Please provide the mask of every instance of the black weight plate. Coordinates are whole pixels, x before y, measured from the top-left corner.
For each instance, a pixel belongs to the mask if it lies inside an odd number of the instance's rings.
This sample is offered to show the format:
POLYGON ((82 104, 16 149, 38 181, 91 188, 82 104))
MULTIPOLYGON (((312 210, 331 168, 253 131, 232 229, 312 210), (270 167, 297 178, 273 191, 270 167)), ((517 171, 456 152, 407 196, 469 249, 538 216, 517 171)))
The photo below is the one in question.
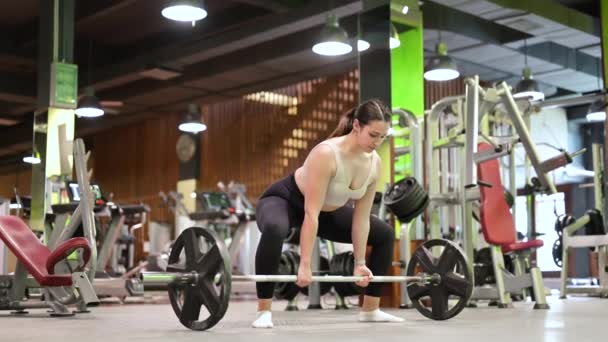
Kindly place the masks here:
MULTIPOLYGON (((345 257, 346 253, 335 254, 330 263, 330 275, 344 275, 347 273, 344 269, 344 265, 345 257)), ((336 293, 342 297, 350 296, 349 287, 347 283, 341 283, 339 282, 334 284, 334 288, 336 291, 336 293)))
MULTIPOLYGON (((400 197, 395 197, 392 202, 387 203, 392 207, 395 207, 401 204, 407 206, 412 206, 416 207, 420 205, 422 198, 426 193, 420 186, 413 178, 408 178, 414 182, 410 189, 400 197)), ((410 183, 405 183, 408 187, 410 183)), ((400 187, 403 187, 404 182, 400 187)))
MULTIPOLYGON (((331 259, 330 261, 329 272, 330 275, 340 275, 341 273, 341 264, 340 255, 342 254, 335 254, 331 259)), ((338 295, 343 297, 343 288, 344 288, 341 283, 337 283, 333 285, 336 292, 338 295)))
POLYGON ((428 195, 416 180, 414 177, 407 177, 394 184, 394 185, 387 190, 384 196, 384 201, 391 212, 401 221, 407 223, 422 213, 429 203, 428 195))
MULTIPOLYGON (((344 252, 343 263, 343 274, 341 275, 348 276, 352 276, 354 273, 354 255, 352 251, 344 252)), ((347 290, 347 296, 354 296, 359 295, 363 293, 363 288, 357 285, 353 282, 345 283, 347 290)))
MULTIPOLYGON (((281 255, 279 263, 278 274, 281 275, 297 275, 297 265, 300 263, 295 263, 293 253, 290 251, 284 251, 281 255)), ((292 282, 277 282, 275 285, 274 294, 275 298, 280 299, 289 300, 294 299, 298 292, 298 287, 292 282)))
MULTIPOLYGON (((332 287, 332 283, 326 282, 321 282, 320 285, 320 295, 322 296, 326 294, 330 291, 332 287)), ((320 258, 319 267, 319 271, 323 272, 324 271, 328 271, 329 269, 329 261, 326 257, 322 257, 320 258)), ((301 293, 308 296, 308 287, 303 287, 305 288, 299 288, 301 293)))
POLYGON ((590 219, 588 223, 585 225, 585 229, 586 235, 604 235, 605 231, 603 221, 603 217, 598 209, 590 209, 586 211, 586 213, 590 219))
POLYGON ((438 274, 442 280, 437 283, 420 284, 415 282, 408 283, 408 294, 415 308, 426 317, 436 320, 447 320, 459 314, 467 304, 473 290, 473 283, 465 255, 457 245, 450 241, 442 239, 433 239, 425 242, 416 249, 408 265, 407 276, 415 276, 417 268, 421 268, 422 272, 429 275, 438 274), (444 247, 437 259, 432 253, 433 247, 444 247), (426 305, 430 301, 430 308, 426 305))
MULTIPOLYGON (((296 252, 288 249, 285 253, 291 265, 291 274, 297 276, 299 268, 300 259, 300 255, 296 252)), ((298 286, 297 286, 295 282, 287 282, 286 285, 287 295, 286 293, 285 299, 290 300, 296 297, 300 290, 298 286)))
POLYGON ((407 177, 392 185, 384 195, 384 200, 387 205, 391 205, 395 203, 400 201, 404 197, 408 197, 412 195, 412 191, 417 191, 417 186, 416 188, 417 183, 416 179, 412 177, 407 177))
POLYGON ((424 199, 425 192, 416 181, 413 177, 408 177, 396 183, 386 191, 384 199, 386 204, 396 216, 405 216, 413 208, 418 208, 424 199))
POLYGON ((205 228, 193 227, 184 230, 174 242, 168 261, 167 272, 186 273, 198 273, 197 281, 193 284, 175 283, 169 284, 168 289, 169 298, 174 311, 181 323, 192 330, 206 330, 212 327, 222 319, 228 307, 231 288, 231 266, 228 252, 224 243, 214 232, 205 228), (200 317, 203 305, 208 313, 207 317, 202 320, 200 317), (215 280, 219 274, 219 281, 215 280))
POLYGON ((573 216, 567 215, 560 215, 556 220, 554 227, 556 232, 557 232, 558 236, 561 236, 564 228, 575 222, 575 218, 573 216))
POLYGON ((553 259, 556 265, 561 268, 563 264, 562 260, 563 252, 561 240, 561 237, 554 242, 552 249, 552 253, 553 259))
MULTIPOLYGON (((352 252, 348 251, 350 252, 346 252, 334 255, 330 263, 330 275, 353 276, 354 266, 354 260, 352 252)), ((363 290, 362 288, 351 282, 338 282, 333 284, 335 290, 341 297, 345 297, 357 295, 361 294, 363 290)))
POLYGON ((424 196, 424 200, 420 205, 420 206, 413 210, 407 215, 406 216, 398 217, 400 221, 404 223, 408 223, 412 220, 419 216, 427 207, 430 202, 430 198, 426 193, 424 196))

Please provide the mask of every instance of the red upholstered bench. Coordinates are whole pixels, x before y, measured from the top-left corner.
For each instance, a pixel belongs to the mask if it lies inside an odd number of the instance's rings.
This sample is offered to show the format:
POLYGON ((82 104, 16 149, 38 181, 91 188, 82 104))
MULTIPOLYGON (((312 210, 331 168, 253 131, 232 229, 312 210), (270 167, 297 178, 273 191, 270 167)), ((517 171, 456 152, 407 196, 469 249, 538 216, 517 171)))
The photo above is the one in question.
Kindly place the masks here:
POLYGON ((27 270, 36 280, 42 286, 72 286, 72 278, 70 274, 62 274, 58 275, 54 274, 54 268, 57 263, 65 258, 77 249, 83 249, 83 262, 82 267, 88 263, 91 255, 91 251, 88 241, 82 237, 78 237, 68 240, 61 244, 52 252, 43 244, 39 240, 29 227, 20 218, 13 216, 0 216, 0 238, 8 247, 27 270))
MULTIPOLYGON (((500 174, 499 163, 497 159, 493 159, 480 163, 477 168, 479 180, 493 185, 491 187, 480 186, 481 198, 480 217, 480 221, 485 240, 489 243, 501 247, 503 253, 514 252, 538 248, 543 246, 543 241, 539 239, 523 242, 516 242, 516 231, 513 218, 505 199, 500 174)), ((485 142, 478 145, 478 151, 482 151, 494 148, 485 142)))

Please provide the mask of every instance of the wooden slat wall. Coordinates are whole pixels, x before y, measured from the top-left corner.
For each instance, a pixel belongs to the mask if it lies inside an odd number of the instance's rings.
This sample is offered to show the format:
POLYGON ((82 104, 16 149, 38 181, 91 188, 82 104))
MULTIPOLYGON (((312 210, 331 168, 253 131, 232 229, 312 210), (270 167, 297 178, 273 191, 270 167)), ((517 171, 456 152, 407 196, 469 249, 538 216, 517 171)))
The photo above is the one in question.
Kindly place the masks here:
MULTIPOLYGON (((340 114, 350 107, 356 105, 358 89, 358 73, 354 71, 339 77, 310 80, 272 92, 288 95, 297 100, 298 106, 290 106, 289 102, 279 106, 245 99, 210 105, 203 108, 203 117, 209 129, 202 136, 201 189, 215 189, 218 181, 228 182, 233 181, 243 183, 247 186, 248 197, 254 201, 268 185, 293 171, 302 164, 309 150, 328 136, 337 124, 340 114)), ((269 94, 270 98, 277 95, 269 94)))
POLYGON ((161 207, 158 195, 159 191, 170 191, 176 188, 179 166, 175 150, 178 134, 177 127, 179 115, 166 115, 109 131, 96 134, 92 139, 92 161, 88 164, 94 168, 93 180, 99 183, 107 196, 113 192, 115 202, 124 203, 135 203, 142 202, 152 206, 151 219, 169 223, 172 219, 166 209, 161 207))
POLYGON ((18 193, 21 195, 29 196, 31 189, 31 181, 32 175, 30 166, 25 164, 22 166, 16 167, 6 171, 0 175, 0 196, 9 199, 14 197, 14 188, 17 188, 18 193))
POLYGON ((451 96, 463 95, 465 92, 464 78, 460 77, 450 81, 440 82, 424 81, 425 109, 431 109, 432 105, 436 102, 446 97, 451 96))

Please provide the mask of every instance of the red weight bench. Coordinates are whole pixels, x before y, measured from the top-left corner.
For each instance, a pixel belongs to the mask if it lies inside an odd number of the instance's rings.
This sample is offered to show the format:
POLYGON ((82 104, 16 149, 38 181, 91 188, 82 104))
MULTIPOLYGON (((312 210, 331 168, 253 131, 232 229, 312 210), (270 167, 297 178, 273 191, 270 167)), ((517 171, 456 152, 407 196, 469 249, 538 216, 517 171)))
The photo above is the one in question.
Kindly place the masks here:
MULTIPOLYGON (((504 196, 500 173, 499 163, 497 159, 491 159, 477 164, 477 176, 479 181, 491 184, 491 186, 480 186, 481 201, 480 210, 480 223, 485 240, 491 245, 493 265, 496 282, 496 288, 498 292, 499 307, 507 307, 511 306, 510 294, 526 293, 528 288, 532 287, 536 303, 534 309, 548 309, 545 297, 544 285, 540 269, 535 265, 530 265, 529 256, 535 249, 543 246, 543 241, 538 239, 524 242, 517 242, 514 220, 504 196), (515 267, 515 275, 507 271, 504 264, 503 254, 510 254, 513 259, 515 267)), ((481 142, 478 146, 479 152, 494 148, 489 144, 481 142)))
POLYGON ((72 278, 71 274, 54 274, 55 265, 76 250, 83 249, 82 260, 82 264, 77 268, 83 268, 88 262, 91 256, 91 250, 88 241, 82 237, 77 237, 69 239, 61 244, 52 252, 44 245, 39 240, 29 227, 20 218, 13 216, 0 216, 0 239, 4 242, 26 269, 42 287, 72 286, 72 278))

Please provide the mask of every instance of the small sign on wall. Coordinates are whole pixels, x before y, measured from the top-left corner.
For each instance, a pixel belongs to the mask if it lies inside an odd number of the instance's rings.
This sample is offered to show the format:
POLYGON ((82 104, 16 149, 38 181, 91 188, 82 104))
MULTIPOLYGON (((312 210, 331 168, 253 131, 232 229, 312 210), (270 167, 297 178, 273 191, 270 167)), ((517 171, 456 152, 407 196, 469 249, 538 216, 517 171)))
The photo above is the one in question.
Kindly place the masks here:
POLYGON ((55 62, 51 66, 50 107, 69 109, 75 109, 77 105, 78 89, 78 66, 74 64, 55 62))

